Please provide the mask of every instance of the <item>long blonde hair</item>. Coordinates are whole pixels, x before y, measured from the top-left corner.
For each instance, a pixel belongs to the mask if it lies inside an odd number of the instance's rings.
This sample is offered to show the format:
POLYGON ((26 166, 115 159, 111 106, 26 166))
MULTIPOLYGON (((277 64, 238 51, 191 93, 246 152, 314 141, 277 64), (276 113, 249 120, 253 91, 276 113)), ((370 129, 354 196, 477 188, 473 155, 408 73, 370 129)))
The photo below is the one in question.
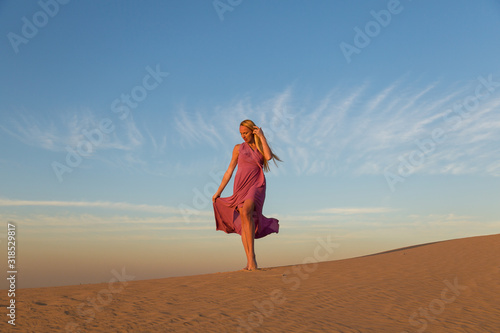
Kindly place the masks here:
MULTIPOLYGON (((252 120, 246 119, 240 123, 240 127, 241 126, 247 127, 251 132, 252 130, 252 133, 256 126, 254 122, 252 120)), ((253 134, 254 140, 254 141, 259 152, 264 156, 263 146, 261 140, 257 135, 253 134)), ((276 160, 277 161, 283 162, 282 161, 278 156, 273 153, 271 148, 269 145, 269 147, 271 154, 271 158, 275 164, 277 166, 276 160)), ((269 171, 270 169, 268 161, 265 157, 264 159, 263 170, 265 171, 269 171)))

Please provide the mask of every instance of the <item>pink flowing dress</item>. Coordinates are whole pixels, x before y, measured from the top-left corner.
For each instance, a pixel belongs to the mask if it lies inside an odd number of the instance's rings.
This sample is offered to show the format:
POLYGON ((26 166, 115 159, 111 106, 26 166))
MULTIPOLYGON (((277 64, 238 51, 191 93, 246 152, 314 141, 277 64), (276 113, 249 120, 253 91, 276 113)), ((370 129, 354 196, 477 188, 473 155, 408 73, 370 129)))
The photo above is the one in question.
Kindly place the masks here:
POLYGON ((279 229, 278 219, 273 218, 268 218, 262 215, 266 189, 266 181, 263 169, 263 163, 264 159, 260 151, 251 149, 245 141, 239 148, 239 152, 236 176, 234 181, 233 196, 222 198, 217 198, 213 204, 216 223, 216 230, 221 230, 227 233, 237 233, 241 235, 241 219, 239 211, 243 206, 245 200, 250 199, 254 200, 254 208, 253 218, 255 226, 255 238, 260 238, 272 233, 278 233, 279 229))

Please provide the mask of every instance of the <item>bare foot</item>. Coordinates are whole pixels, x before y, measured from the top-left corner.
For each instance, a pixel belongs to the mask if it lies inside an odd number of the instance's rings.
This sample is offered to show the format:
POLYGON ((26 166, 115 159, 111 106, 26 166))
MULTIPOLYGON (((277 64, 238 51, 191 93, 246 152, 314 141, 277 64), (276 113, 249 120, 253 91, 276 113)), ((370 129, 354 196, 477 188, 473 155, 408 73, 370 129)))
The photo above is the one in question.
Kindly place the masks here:
POLYGON ((251 271, 258 270, 258 266, 254 255, 253 262, 254 263, 247 263, 247 265, 241 270, 243 270, 246 271, 244 270, 251 271))
POLYGON ((248 264, 247 266, 247 270, 251 271, 258 270, 258 267, 256 262, 254 259, 253 263, 248 264))

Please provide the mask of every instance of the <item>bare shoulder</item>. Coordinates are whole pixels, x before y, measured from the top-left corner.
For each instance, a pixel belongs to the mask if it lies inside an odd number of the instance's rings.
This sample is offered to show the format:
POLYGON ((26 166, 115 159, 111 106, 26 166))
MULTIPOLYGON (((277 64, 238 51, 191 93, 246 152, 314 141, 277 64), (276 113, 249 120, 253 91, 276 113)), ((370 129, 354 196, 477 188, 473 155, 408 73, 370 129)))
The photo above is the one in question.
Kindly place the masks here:
POLYGON ((231 162, 229 168, 232 168, 233 171, 238 162, 239 154, 239 150, 240 144, 236 144, 234 148, 232 154, 231 162))
POLYGON ((239 151, 241 144, 239 144, 235 145, 235 146, 232 153, 233 159, 237 159, 238 155, 239 155, 239 151))

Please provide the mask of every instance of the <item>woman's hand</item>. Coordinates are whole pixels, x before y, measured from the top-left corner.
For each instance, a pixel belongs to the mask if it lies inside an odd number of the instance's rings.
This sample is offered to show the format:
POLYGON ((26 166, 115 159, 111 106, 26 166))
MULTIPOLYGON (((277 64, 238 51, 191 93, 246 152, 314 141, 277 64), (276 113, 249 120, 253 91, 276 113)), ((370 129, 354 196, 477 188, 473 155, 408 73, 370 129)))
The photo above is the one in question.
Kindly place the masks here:
POLYGON ((253 134, 257 135, 259 138, 264 139, 265 139, 264 133, 263 133, 262 129, 256 126, 255 125, 253 132, 253 134))
POLYGON ((221 196, 219 195, 221 194, 217 193, 215 194, 214 194, 212 198, 212 202, 214 203, 217 198, 221 196))

